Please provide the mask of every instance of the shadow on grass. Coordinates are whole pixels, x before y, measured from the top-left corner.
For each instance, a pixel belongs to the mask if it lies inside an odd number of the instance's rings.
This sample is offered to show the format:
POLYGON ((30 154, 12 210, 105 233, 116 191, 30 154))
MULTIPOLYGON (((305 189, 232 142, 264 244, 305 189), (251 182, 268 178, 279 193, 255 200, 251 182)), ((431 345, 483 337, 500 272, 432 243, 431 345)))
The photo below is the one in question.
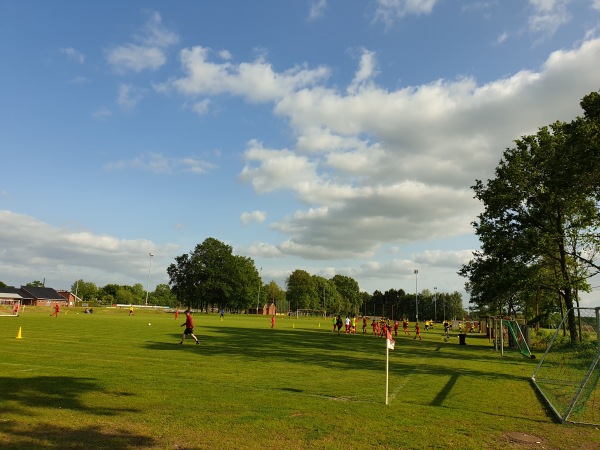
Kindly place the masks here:
POLYGON ((57 449, 80 449, 84 448, 103 449, 148 448, 156 445, 155 439, 123 430, 102 430, 92 426, 77 428, 70 428, 62 426, 58 426, 54 423, 41 423, 33 427, 23 427, 22 423, 14 421, 0 422, 0 433, 10 436, 8 442, 4 441, 2 448, 9 449, 57 449))
MULTIPOLYGON (((33 378, 0 377, 0 398, 5 402, 14 402, 16 408, 43 408, 70 409, 85 413, 97 415, 113 415, 120 412, 136 412, 137 410, 109 408, 105 407, 88 407, 81 401, 80 396, 86 392, 107 393, 92 379, 86 378, 41 376, 33 378)), ((130 395, 125 393, 113 393, 113 395, 130 395)), ((5 407, 0 409, 0 413, 7 411, 5 407)))
POLYGON ((72 410, 84 414, 100 416, 114 416, 124 412, 140 412, 136 409, 88 406, 81 400, 83 394, 89 393, 104 394, 115 396, 126 396, 131 394, 122 392, 109 392, 101 388, 93 379, 58 376, 41 376, 32 378, 0 377, 0 396, 2 403, 0 410, 0 432, 6 436, 2 438, 3 448, 126 448, 138 446, 145 447, 153 443, 151 439, 124 431, 103 431, 93 427, 73 428, 57 426, 55 422, 48 424, 41 423, 34 426, 28 421, 23 422, 6 419, 7 416, 36 417, 47 415, 54 417, 66 410, 72 410))
MULTIPOLYGON (((385 339, 367 335, 349 335, 333 333, 327 329, 285 328, 244 328, 224 325, 216 327, 212 326, 199 327, 196 335, 202 343, 198 346, 191 340, 186 339, 183 345, 178 345, 180 334, 169 334, 166 342, 147 341, 146 347, 153 350, 184 352, 206 358, 225 355, 253 360, 275 360, 306 365, 312 364, 335 369, 354 369, 358 368, 381 372, 385 364, 385 339)), ((389 354, 394 363, 392 370, 401 375, 407 371, 447 376, 458 374, 508 380, 523 379, 523 377, 486 370, 486 364, 481 364, 481 370, 465 368, 463 362, 476 362, 482 359, 490 359, 492 349, 484 336, 468 336, 466 346, 459 346, 457 337, 455 343, 439 342, 443 339, 441 334, 426 336, 422 341, 412 340, 413 336, 396 336, 396 349, 389 354), (413 360, 425 356, 431 356, 442 362, 425 365, 421 365, 416 369, 413 360)))

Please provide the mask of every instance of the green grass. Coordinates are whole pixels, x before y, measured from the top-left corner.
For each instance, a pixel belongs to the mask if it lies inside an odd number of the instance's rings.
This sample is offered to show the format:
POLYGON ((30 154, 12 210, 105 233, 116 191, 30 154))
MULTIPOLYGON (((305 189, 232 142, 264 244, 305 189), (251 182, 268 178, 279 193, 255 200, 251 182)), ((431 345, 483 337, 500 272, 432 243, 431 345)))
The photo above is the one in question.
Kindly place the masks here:
POLYGON ((467 336, 467 346, 460 346, 456 337, 444 343, 441 329, 422 331, 423 341, 398 335, 396 349, 390 352, 389 405, 385 405, 385 341, 368 335, 339 335, 330 332, 330 320, 277 318, 276 329, 270 329, 270 318, 238 315, 195 315, 196 332, 202 343, 197 347, 191 339, 178 346, 183 318, 160 312, 138 311, 130 318, 126 310, 96 308, 93 316, 72 310, 62 311, 57 319, 49 317, 50 309, 28 307, 19 318, 0 318, 0 448, 70 449, 74 448, 225 449, 454 448, 467 449, 522 448, 508 441, 506 433, 519 432, 542 437, 545 448, 599 448, 600 434, 596 429, 557 424, 529 382, 536 363, 517 354, 501 358, 484 336, 467 336), (15 339, 20 327, 22 339, 15 339))

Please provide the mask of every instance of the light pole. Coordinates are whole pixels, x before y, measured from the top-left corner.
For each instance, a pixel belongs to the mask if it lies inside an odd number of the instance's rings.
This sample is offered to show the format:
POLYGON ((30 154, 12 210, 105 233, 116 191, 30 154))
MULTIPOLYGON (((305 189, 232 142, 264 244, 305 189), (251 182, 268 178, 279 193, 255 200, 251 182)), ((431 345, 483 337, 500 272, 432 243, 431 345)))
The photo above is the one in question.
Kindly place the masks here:
POLYGON ((259 284, 257 300, 257 312, 256 310, 257 315, 258 315, 260 299, 260 293, 262 282, 261 275, 262 271, 262 267, 260 267, 259 276, 259 284))
POLYGON ((415 296, 416 314, 416 322, 418 322, 418 269, 414 269, 415 279, 415 296))
POLYGON ((149 285, 150 279, 151 266, 152 258, 154 255, 153 253, 149 253, 149 264, 148 277, 147 288, 145 304, 146 308, 148 305, 149 285))
POLYGON ((437 323, 437 287, 434 287, 434 323, 437 323))
POLYGON ((80 274, 80 269, 78 269, 78 273, 77 277, 76 286, 75 298, 73 304, 73 306, 75 306, 78 298, 78 289, 80 274))

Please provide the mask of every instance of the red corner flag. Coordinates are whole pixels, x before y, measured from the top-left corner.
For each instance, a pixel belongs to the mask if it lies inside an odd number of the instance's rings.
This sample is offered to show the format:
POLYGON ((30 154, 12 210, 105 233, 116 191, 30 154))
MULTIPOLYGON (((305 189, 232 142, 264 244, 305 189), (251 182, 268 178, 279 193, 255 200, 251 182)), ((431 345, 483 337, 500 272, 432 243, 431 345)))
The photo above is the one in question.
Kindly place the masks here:
POLYGON ((394 350, 395 342, 392 338, 391 332, 388 329, 386 335, 387 344, 387 348, 393 350, 394 350))

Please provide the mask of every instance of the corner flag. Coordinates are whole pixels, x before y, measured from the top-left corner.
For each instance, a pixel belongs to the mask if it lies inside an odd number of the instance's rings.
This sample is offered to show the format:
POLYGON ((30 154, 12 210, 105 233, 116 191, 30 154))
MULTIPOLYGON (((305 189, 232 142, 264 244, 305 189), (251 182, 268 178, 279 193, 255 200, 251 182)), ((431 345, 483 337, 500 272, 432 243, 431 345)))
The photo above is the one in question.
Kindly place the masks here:
POLYGON ((386 335, 387 347, 389 349, 394 350, 395 345, 395 341, 392 338, 392 336, 389 330, 388 330, 386 335))

